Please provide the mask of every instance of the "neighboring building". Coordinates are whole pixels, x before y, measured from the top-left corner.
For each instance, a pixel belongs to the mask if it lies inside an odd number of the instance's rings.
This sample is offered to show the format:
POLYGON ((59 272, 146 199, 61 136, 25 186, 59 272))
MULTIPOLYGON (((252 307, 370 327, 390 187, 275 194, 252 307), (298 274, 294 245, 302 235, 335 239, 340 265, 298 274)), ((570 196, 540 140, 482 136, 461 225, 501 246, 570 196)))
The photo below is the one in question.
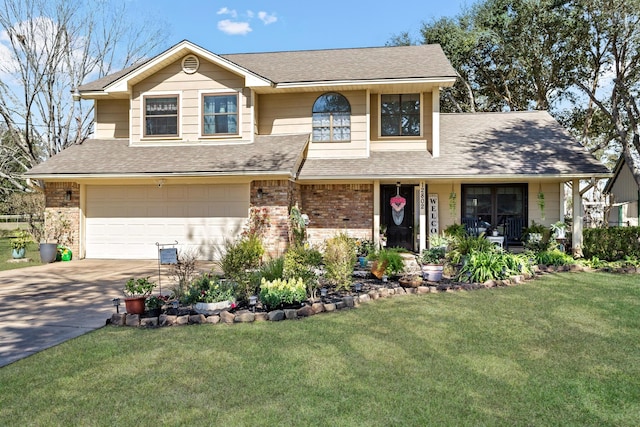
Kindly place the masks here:
POLYGON ((613 176, 608 180, 603 192, 609 195, 609 203, 608 224, 614 226, 638 226, 640 214, 638 208, 638 202, 640 199, 640 190, 636 182, 630 169, 626 163, 622 155, 616 164, 613 172, 613 176))
MULTIPOLYGON (((48 211, 72 218, 76 253, 87 258, 156 258, 157 244, 177 241, 180 248, 197 247, 206 259, 214 256, 216 246, 239 232, 252 209, 266 208, 271 216, 267 244, 271 254, 282 253, 288 245, 289 209, 295 204, 309 217, 308 238, 316 244, 345 229, 351 236, 379 240, 384 231, 388 246, 402 246, 415 252, 427 246, 429 234, 440 232, 451 223, 496 225, 509 240, 519 239, 522 228, 533 221, 550 224, 563 217, 564 182, 573 181, 575 190, 580 179, 609 177, 609 173, 545 111, 477 114, 440 114, 440 88, 454 85, 456 73, 438 45, 218 55, 184 40, 153 59, 77 88, 83 100, 93 100, 95 108, 95 138, 69 148, 29 171, 26 176, 44 181, 48 211), (544 194, 544 212, 539 209, 538 194, 544 194)), ((579 195, 575 217, 574 245, 581 244, 581 208, 579 195)))

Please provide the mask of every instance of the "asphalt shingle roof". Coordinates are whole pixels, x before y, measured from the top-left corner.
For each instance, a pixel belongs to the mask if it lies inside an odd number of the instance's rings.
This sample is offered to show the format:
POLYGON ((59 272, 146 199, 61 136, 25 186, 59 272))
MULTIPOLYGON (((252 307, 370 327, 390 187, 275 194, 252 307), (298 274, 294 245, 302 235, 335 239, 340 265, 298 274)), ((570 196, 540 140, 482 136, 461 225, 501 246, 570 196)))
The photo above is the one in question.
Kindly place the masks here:
MULTIPOLYGON (((218 55, 223 58, 274 83, 292 83, 311 82, 386 80, 436 78, 455 78, 457 74, 439 45, 430 45, 385 47, 316 50, 236 54, 218 55)), ((153 58, 80 86, 79 91, 101 91, 114 82, 153 60, 153 58)))
POLYGON ((440 114, 440 156, 434 159, 428 151, 372 151, 369 158, 357 159, 306 159, 300 173, 300 179, 354 178, 359 177, 376 178, 427 177, 432 178, 445 177, 514 176, 605 175, 609 173, 608 169, 598 161, 580 144, 546 111, 526 112, 451 114, 440 114))
POLYGON ((91 174, 96 176, 105 175, 136 175, 140 174, 159 175, 169 174, 204 175, 237 175, 241 174, 264 175, 282 174, 294 177, 309 140, 309 134, 256 136, 254 143, 248 143, 217 145, 192 145, 188 144, 164 146, 130 146, 128 140, 87 140, 82 144, 72 146, 33 168, 24 175, 32 177, 54 175, 58 176, 91 174))

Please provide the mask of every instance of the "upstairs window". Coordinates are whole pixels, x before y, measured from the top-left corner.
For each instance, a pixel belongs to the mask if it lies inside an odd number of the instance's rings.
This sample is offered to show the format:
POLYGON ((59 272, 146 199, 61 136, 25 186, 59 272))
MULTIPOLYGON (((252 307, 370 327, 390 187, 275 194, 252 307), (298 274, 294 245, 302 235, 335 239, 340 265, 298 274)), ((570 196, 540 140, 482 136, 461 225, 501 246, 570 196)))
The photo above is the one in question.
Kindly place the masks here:
POLYGON ((336 93, 328 93, 320 96, 314 103, 312 113, 312 121, 313 127, 312 140, 315 142, 348 142, 351 138, 351 128, 350 121, 351 111, 349 102, 343 95, 336 93))
POLYGON ((386 95, 381 95, 381 136, 420 136, 420 94, 388 94, 386 95))
POLYGON ((204 136, 231 135, 236 135, 239 133, 238 122, 238 93, 225 93, 221 94, 203 94, 203 101, 202 134, 204 136))
POLYGON ((144 98, 144 136, 153 137, 174 136, 178 136, 178 115, 179 105, 177 96, 148 96, 144 98))

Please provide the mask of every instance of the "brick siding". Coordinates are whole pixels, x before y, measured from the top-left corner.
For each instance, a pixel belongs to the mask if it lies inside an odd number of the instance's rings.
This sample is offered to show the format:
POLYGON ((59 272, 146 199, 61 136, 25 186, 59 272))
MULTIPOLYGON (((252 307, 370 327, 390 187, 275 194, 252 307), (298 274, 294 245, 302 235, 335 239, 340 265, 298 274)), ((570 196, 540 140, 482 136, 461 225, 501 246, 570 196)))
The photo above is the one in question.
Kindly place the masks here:
MULTIPOLYGON (((45 184, 45 240, 46 238, 46 230, 50 230, 54 222, 62 217, 70 222, 70 226, 68 232, 64 237, 71 242, 69 245, 75 259, 79 258, 80 228, 80 187, 78 183, 64 182, 58 182, 52 183, 50 182, 45 184)), ((61 243, 51 241, 48 243, 61 243)))

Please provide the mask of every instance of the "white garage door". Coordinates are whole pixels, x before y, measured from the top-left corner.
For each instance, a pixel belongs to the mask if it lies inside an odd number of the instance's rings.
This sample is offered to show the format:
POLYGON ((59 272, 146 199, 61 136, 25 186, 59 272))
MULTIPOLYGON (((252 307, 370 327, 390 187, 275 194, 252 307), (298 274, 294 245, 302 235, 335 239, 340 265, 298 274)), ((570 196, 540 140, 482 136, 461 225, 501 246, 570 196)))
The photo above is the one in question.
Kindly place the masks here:
POLYGON ((86 258, 138 259, 156 259, 158 255, 156 243, 170 243, 177 241, 180 250, 200 249, 200 258, 213 259, 216 245, 220 245, 225 238, 234 237, 246 222, 249 206, 249 184, 227 185, 165 185, 160 188, 151 185, 141 186, 88 186, 86 193, 86 258))

